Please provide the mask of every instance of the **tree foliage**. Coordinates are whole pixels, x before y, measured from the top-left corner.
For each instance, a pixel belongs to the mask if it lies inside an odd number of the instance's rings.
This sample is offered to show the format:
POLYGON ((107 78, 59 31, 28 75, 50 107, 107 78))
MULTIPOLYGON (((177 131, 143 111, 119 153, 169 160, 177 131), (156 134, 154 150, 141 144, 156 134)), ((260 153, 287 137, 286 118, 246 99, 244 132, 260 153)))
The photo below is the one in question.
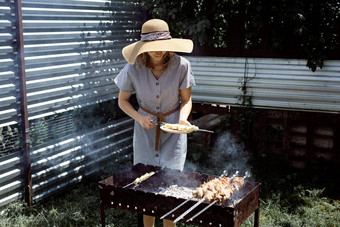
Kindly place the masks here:
POLYGON ((311 70, 315 71, 317 67, 322 68, 323 62, 326 58, 329 51, 334 50, 338 47, 338 36, 339 26, 340 4, 339 0, 312 1, 306 0, 278 0, 274 1, 266 0, 249 1, 243 0, 190 0, 178 1, 156 0, 140 0, 141 5, 146 9, 153 18, 160 18, 167 21, 172 31, 176 36, 192 38, 196 45, 207 45, 219 48, 224 48, 228 45, 226 35, 233 18, 240 17, 244 19, 243 23, 244 37, 243 44, 246 49, 257 48, 263 40, 263 30, 267 27, 269 31, 269 43, 272 49, 283 49, 287 43, 293 40, 296 46, 303 54, 307 60, 307 65, 311 70))

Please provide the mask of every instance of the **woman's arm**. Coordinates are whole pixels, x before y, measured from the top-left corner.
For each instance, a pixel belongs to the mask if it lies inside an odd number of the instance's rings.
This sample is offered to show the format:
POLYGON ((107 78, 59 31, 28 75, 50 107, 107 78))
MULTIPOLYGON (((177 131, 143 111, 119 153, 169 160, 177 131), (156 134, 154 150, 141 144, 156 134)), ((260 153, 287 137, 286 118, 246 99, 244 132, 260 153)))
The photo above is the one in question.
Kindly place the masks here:
POLYGON ((180 111, 179 124, 189 125, 189 126, 191 125, 189 121, 187 119, 189 116, 191 112, 192 108, 192 102, 191 91, 191 87, 189 87, 189 88, 181 90, 180 89, 181 100, 180 111))
POLYGON ((141 124, 142 127, 146 129, 150 129, 153 128, 153 121, 149 116, 143 115, 137 112, 133 107, 129 101, 130 96, 131 98, 131 93, 121 90, 120 89, 118 100, 118 104, 121 109, 129 116, 141 124))

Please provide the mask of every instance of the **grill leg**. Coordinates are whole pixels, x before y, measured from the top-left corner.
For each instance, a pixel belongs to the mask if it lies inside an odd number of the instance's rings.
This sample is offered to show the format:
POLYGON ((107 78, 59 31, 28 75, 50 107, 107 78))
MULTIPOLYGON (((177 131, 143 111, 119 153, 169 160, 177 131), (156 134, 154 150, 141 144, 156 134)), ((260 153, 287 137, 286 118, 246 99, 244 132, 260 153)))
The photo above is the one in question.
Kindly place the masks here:
POLYGON ((101 218, 101 223, 102 227, 105 227, 105 210, 104 205, 102 202, 100 206, 101 218))
POLYGON ((259 207, 255 210, 254 219, 254 227, 259 227, 259 214, 260 210, 259 212, 260 207, 259 207))
POLYGON ((138 220, 138 227, 143 227, 144 226, 143 221, 143 214, 138 214, 137 220, 138 218, 137 222, 138 220))

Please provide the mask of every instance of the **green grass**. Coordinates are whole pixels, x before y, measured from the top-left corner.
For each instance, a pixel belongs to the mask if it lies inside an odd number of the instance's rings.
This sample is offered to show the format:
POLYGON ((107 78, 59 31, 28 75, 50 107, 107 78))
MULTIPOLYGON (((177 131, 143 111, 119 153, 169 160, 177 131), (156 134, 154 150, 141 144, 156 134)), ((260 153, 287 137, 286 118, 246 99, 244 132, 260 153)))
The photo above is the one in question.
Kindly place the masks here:
MULTIPOLYGON (((339 170, 320 171, 316 173, 308 173, 291 169, 284 161, 267 156, 259 156, 249 162, 252 167, 252 171, 256 181, 261 183, 260 226, 307 227, 340 227, 340 213, 339 170)), ((0 212, 0 227, 30 226, 35 227, 44 226, 63 226, 67 227, 78 226, 86 227, 89 226, 100 226, 99 196, 98 185, 98 181, 107 177, 103 175, 94 177, 85 180, 68 191, 47 200, 34 205, 31 209, 20 202, 15 202, 10 204, 0 212)), ((137 215, 133 213, 112 209, 106 209, 107 226, 130 227, 137 226, 137 215)), ((253 226, 253 216, 250 216, 242 225, 242 227, 248 227, 253 226)), ((185 227, 190 225, 178 224, 177 226, 185 227)), ((156 221, 156 226, 161 226, 160 221, 156 221)))

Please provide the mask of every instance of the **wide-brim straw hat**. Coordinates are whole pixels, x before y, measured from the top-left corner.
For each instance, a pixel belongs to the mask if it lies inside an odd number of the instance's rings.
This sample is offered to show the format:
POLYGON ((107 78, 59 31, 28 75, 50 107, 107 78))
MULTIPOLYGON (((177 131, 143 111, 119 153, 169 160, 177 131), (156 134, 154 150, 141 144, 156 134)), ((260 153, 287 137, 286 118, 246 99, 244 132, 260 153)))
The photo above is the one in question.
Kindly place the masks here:
POLYGON ((158 19, 152 19, 145 22, 142 27, 141 36, 141 40, 133 43, 123 48, 122 53, 126 61, 131 64, 134 64, 135 60, 136 60, 137 56, 145 52, 154 51, 167 51, 176 52, 191 53, 193 49, 193 44, 192 40, 188 39, 173 38, 171 37, 168 25, 165 21, 158 19))

